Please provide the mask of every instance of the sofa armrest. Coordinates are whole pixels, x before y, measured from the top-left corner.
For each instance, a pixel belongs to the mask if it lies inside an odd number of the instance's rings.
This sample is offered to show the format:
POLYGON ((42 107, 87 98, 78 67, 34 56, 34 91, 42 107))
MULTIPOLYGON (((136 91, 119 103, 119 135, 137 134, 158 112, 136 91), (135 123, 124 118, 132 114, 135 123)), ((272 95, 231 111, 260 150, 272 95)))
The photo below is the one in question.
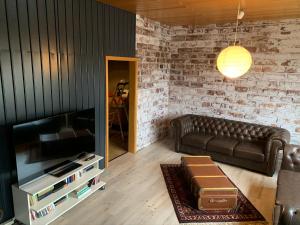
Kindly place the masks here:
POLYGON ((281 169, 289 170, 293 171, 300 172, 300 146, 296 145, 286 145, 284 149, 283 159, 281 169))
POLYGON ((172 120, 171 121, 170 123, 172 128, 173 128, 175 136, 175 151, 179 152, 180 147, 181 143, 181 138, 185 135, 192 132, 193 130, 193 126, 191 118, 191 115, 185 115, 180 117, 179 117, 172 120))
POLYGON ((273 152, 276 151, 283 150, 285 145, 289 143, 290 139, 290 132, 284 129, 278 129, 278 130, 268 137, 265 152, 266 159, 269 160, 270 156, 275 155, 273 154, 277 155, 279 153, 277 152, 273 152))
POLYGON ((265 155, 267 163, 267 175, 272 176, 275 172, 278 159, 279 150, 282 148, 282 142, 277 140, 272 140, 267 143, 265 155))
POLYGON ((289 144, 290 140, 290 132, 288 130, 284 129, 279 129, 281 130, 278 130, 269 137, 269 141, 280 141, 282 144, 282 149, 283 151, 283 147, 287 144, 289 144))
POLYGON ((172 127, 177 130, 179 137, 181 138, 185 135, 192 132, 193 130, 193 126, 191 118, 191 115, 184 115, 186 116, 182 116, 175 119, 171 120, 171 123, 170 121, 172 127))
POLYGON ((266 161, 268 162, 267 173, 271 177, 274 173, 275 172, 278 155, 279 150, 283 150, 285 145, 289 143, 290 139, 290 134, 288 130, 278 128, 273 134, 268 137, 267 142, 265 149, 265 153, 266 161))

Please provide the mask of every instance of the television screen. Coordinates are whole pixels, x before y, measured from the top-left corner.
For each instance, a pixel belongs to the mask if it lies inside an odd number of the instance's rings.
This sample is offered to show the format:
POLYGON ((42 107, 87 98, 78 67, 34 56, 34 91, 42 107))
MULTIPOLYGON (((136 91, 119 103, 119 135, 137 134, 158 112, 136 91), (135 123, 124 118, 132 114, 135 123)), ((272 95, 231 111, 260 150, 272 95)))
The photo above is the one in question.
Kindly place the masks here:
POLYGON ((94 109, 84 111, 67 113, 44 119, 29 122, 13 126, 13 142, 15 150, 18 181, 19 185, 24 184, 48 172, 57 165, 61 165, 64 161, 73 160, 82 152, 95 152, 95 120, 94 109))

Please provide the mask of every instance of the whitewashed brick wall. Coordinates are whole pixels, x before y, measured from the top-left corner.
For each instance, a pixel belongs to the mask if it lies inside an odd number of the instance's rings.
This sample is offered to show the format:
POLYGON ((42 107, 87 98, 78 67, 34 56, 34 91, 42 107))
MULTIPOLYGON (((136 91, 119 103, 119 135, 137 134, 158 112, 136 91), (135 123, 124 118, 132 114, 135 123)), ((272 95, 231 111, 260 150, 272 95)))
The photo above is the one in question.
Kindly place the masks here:
POLYGON ((141 148, 167 135, 168 131, 168 121, 172 118, 183 114, 190 113, 206 115, 282 127, 288 129, 292 136, 292 143, 300 144, 300 19, 295 19, 276 21, 263 21, 242 23, 239 29, 238 39, 241 45, 245 47, 251 52, 254 62, 250 71, 244 77, 234 80, 225 79, 216 69, 216 59, 219 52, 224 48, 231 44, 234 38, 234 24, 199 26, 175 26, 171 27, 137 16, 137 56, 141 58, 139 82, 139 96, 138 147, 141 148))
POLYGON ((169 27, 143 17, 137 16, 136 40, 137 46, 136 54, 140 58, 138 84, 139 89, 138 94, 138 150, 166 136, 168 127, 167 119, 168 113, 169 89, 170 61, 170 53, 169 42, 170 38, 169 27))
POLYGON ((292 143, 300 143, 300 19, 293 19, 289 20, 250 22, 241 24, 238 36, 239 43, 248 49, 253 57, 253 66, 247 74, 239 79, 233 80, 227 80, 216 70, 216 59, 220 51, 234 40, 234 24, 212 25, 203 27, 197 26, 176 26, 171 28, 171 40, 170 44, 171 52, 170 90, 169 115, 173 117, 188 113, 199 114, 282 127, 288 129, 292 136, 292 143))

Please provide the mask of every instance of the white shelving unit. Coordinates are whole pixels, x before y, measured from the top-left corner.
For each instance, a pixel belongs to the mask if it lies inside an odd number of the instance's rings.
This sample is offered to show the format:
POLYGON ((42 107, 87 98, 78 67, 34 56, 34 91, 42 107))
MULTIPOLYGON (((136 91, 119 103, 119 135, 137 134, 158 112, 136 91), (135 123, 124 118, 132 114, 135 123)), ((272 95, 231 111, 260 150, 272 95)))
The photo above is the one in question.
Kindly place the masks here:
POLYGON ((72 193, 76 189, 86 184, 91 180, 101 174, 103 170, 99 168, 99 161, 104 159, 96 154, 94 159, 87 161, 83 160, 92 155, 88 155, 81 160, 73 161, 82 165, 80 167, 58 178, 51 175, 47 174, 21 186, 13 185, 12 188, 14 205, 15 217, 17 220, 27 225, 45 225, 50 223, 88 197, 98 190, 105 188, 105 183, 101 181, 90 187, 90 191, 85 194, 80 198, 76 198, 72 193), (77 177, 76 180, 70 183, 63 188, 36 202, 32 205, 30 205, 30 197, 42 192, 74 175, 80 172, 82 177, 77 177), (67 198, 46 215, 33 220, 31 214, 31 210, 38 212, 46 208, 63 197, 66 196, 67 198), (94 167, 83 174, 84 169, 90 166, 94 167))

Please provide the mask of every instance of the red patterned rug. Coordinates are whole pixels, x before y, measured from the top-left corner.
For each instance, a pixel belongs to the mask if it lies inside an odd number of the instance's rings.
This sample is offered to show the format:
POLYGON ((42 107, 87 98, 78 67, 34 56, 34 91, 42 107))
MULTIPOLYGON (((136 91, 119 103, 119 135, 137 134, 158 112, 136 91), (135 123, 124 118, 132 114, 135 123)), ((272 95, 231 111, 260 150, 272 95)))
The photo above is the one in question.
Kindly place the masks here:
POLYGON ((238 203, 236 208, 232 210, 197 210, 197 203, 195 199, 190 191, 188 186, 185 181, 181 168, 179 164, 161 164, 161 167, 168 191, 174 207, 177 216, 180 223, 186 223, 211 224, 209 223, 218 224, 248 224, 246 225, 255 224, 267 224, 266 220, 261 214, 239 190, 238 199, 238 203))

